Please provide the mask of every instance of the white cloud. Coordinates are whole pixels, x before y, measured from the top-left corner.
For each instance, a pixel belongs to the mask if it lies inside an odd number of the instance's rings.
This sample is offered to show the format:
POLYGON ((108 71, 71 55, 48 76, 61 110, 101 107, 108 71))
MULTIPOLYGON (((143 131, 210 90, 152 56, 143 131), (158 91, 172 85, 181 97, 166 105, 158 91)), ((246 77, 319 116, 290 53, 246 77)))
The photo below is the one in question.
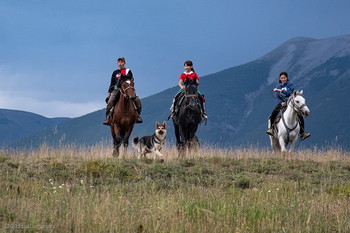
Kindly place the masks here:
POLYGON ((31 112, 42 115, 46 117, 78 117, 92 112, 101 109, 105 107, 104 103, 100 101, 99 102, 93 101, 94 102, 79 103, 59 101, 47 101, 39 100, 24 96, 17 96, 13 94, 9 94, 0 90, 0 108, 20 110, 31 112))

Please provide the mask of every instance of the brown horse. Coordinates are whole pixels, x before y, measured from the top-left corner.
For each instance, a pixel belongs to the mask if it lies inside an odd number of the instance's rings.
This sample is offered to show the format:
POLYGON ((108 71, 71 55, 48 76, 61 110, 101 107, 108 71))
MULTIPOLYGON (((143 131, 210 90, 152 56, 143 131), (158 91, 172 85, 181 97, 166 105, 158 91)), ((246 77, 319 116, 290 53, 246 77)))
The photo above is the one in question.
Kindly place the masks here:
POLYGON ((118 158, 119 154, 119 148, 123 142, 124 148, 124 152, 127 150, 129 138, 134 126, 136 119, 137 115, 134 104, 131 99, 136 98, 136 95, 134 87, 134 81, 130 79, 127 79, 123 81, 119 90, 120 92, 120 97, 118 103, 114 107, 113 116, 111 120, 111 132, 114 142, 113 156, 118 158))

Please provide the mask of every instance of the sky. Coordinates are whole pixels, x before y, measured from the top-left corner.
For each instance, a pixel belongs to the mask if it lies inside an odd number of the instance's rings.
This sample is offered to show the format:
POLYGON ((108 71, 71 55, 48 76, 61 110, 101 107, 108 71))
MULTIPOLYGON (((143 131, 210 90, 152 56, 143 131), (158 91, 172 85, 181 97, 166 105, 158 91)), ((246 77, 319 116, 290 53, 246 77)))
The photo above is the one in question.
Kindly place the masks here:
POLYGON ((80 0, 1 0, 0 5, 0 108, 28 111, 48 117, 78 117, 103 108, 112 73, 117 68, 116 59, 122 56, 126 58, 126 66, 134 73, 136 93, 142 98, 155 94, 168 88, 176 86, 180 75, 184 71, 183 64, 185 60, 192 60, 196 71, 200 77, 255 60, 274 49, 286 41, 295 37, 307 37, 320 39, 349 34, 350 16, 350 1, 346 0, 211 0, 129 0, 125 1, 113 0, 96 1, 80 0))

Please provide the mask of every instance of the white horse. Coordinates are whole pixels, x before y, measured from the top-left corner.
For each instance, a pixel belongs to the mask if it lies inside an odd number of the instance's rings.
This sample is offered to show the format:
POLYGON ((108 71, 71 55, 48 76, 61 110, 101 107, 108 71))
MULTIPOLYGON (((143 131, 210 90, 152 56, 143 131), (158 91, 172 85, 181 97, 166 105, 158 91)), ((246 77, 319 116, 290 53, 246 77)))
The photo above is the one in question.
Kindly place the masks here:
MULTIPOLYGON (((301 114, 306 117, 310 115, 310 111, 307 106, 305 102, 305 98, 303 96, 303 91, 298 92, 294 91, 292 95, 289 98, 287 102, 287 107, 286 111, 282 115, 281 119, 274 127, 274 136, 270 136, 270 140, 272 149, 276 152, 285 152, 287 146, 290 142, 290 147, 289 151, 294 151, 295 145, 300 129, 300 125, 298 119, 298 114, 301 114)), ((268 120, 268 126, 270 129, 270 120, 268 120)))

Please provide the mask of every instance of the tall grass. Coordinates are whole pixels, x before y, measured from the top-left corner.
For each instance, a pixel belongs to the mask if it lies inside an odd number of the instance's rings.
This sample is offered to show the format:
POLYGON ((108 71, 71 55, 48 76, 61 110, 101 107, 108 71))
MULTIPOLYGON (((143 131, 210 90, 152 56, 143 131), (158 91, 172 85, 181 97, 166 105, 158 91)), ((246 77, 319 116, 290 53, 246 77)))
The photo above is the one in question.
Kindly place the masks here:
POLYGON ((165 148, 163 160, 142 159, 137 161, 135 153, 130 150, 123 158, 111 158, 111 149, 104 147, 89 147, 83 148, 68 146, 56 149, 44 146, 34 151, 1 151, 0 156, 0 228, 2 232, 20 231, 33 232, 213 232, 350 232, 350 154, 337 150, 319 151, 313 150, 296 152, 288 154, 275 154, 255 149, 244 149, 226 150, 207 148, 189 154, 183 158, 178 158, 175 148, 165 148))

